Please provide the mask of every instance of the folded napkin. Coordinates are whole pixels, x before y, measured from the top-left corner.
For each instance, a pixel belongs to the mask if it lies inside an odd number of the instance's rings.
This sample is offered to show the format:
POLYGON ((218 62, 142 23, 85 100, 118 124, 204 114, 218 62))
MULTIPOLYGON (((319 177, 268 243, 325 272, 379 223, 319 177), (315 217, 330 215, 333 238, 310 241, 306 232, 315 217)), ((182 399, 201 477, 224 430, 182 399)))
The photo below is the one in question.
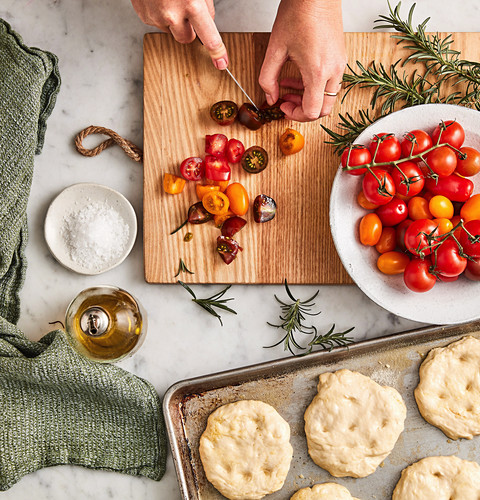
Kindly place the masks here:
POLYGON ((24 475, 45 466, 71 464, 97 469, 111 470, 133 475, 142 475, 159 481, 165 472, 166 442, 160 400, 152 384, 113 365, 101 364, 85 359, 70 347, 62 330, 52 331, 38 342, 29 341, 16 326, 20 311, 18 294, 23 284, 26 264, 24 252, 27 239, 26 209, 32 180, 34 155, 42 150, 47 119, 53 109, 60 84, 57 59, 53 54, 25 46, 20 36, 0 18, 0 399, 2 416, 0 420, 0 490, 8 489, 24 475))

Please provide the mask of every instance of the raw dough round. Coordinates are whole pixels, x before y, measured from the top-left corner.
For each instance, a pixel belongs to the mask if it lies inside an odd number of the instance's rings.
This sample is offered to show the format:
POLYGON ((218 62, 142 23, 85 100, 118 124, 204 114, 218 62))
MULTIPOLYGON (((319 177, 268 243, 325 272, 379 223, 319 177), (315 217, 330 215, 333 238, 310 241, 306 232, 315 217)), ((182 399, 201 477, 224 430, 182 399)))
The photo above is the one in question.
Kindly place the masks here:
POLYGON ((250 500, 259 499, 282 488, 288 473, 293 454, 293 449, 290 443, 290 426, 277 412, 273 407, 261 401, 246 400, 223 405, 209 416, 207 426, 200 439, 200 455, 207 479, 226 497, 232 500, 250 500))
POLYGON ((322 484, 317 484, 309 488, 304 488, 298 491, 292 496, 290 500, 359 500, 358 498, 352 497, 348 490, 343 486, 333 483, 324 483, 322 484))
POLYGON ((480 341, 470 335, 445 347, 432 349, 420 366, 420 381, 414 392, 419 410, 426 421, 439 428, 449 437, 453 439, 464 438, 471 439, 475 435, 480 434, 480 341))
POLYGON ((315 463, 337 477, 349 476, 364 477, 372 473, 391 451, 403 429, 406 416, 406 407, 401 396, 394 388, 380 385, 368 377, 356 372, 343 369, 332 373, 320 374, 317 394, 305 412, 305 430, 307 438, 309 454, 315 463))
POLYGON ((411 465, 402 471, 401 477, 394 490, 392 500, 478 500, 480 496, 480 467, 477 463, 461 459, 455 456, 438 456, 425 458, 411 465))

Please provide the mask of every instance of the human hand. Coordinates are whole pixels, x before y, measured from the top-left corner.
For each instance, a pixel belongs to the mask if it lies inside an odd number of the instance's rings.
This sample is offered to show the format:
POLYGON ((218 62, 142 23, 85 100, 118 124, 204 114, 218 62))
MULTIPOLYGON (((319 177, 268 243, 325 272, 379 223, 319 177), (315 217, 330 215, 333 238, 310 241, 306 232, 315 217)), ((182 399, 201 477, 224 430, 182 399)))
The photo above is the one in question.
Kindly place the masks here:
POLYGON ((282 0, 280 4, 259 77, 259 83, 265 92, 267 101, 270 105, 276 102, 279 96, 279 87, 278 78, 285 61, 292 60, 301 72, 301 80, 289 78, 281 81, 280 86, 303 91, 303 95, 287 94, 281 97, 286 101, 280 106, 287 118, 299 121, 311 121, 330 114, 336 97, 325 93, 335 94, 340 90, 346 61, 340 0, 282 0))
POLYGON ((142 21, 147 24, 155 26, 166 32, 170 31, 176 40, 181 43, 191 43, 197 36, 209 52, 213 63, 217 69, 225 69, 228 65, 228 58, 227 51, 215 24, 214 19, 215 12, 213 0, 131 0, 133 7, 142 21))

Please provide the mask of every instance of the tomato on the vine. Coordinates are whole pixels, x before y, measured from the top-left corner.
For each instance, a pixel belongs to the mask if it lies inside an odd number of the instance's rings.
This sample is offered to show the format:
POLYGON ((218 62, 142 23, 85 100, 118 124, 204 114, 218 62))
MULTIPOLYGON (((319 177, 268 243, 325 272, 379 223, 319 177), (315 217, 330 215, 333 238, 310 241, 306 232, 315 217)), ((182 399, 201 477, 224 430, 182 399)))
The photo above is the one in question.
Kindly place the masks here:
MULTIPOLYGON (((354 144, 344 150, 341 156, 341 163, 344 168, 348 166, 354 167, 371 163, 372 157, 369 149, 362 145, 354 144)), ((368 170, 365 168, 358 168, 360 169, 347 170, 345 171, 351 175, 358 176, 363 174, 368 170)))
POLYGON ((447 177, 440 177, 436 180, 432 178, 427 178, 425 184, 428 191, 434 195, 443 195, 453 202, 464 202, 469 199, 473 192, 473 182, 469 179, 454 174, 447 177))
POLYGON ((377 260, 377 266, 380 271, 384 274, 389 275, 395 275, 402 274, 410 261, 409 257, 405 253, 394 251, 390 251, 385 253, 381 254, 377 260))
POLYGON ((230 210, 235 214, 239 216, 243 216, 247 213, 249 205, 249 199, 248 194, 246 190, 242 184, 236 182, 231 184, 226 188, 225 193, 229 200, 230 204, 230 210))
POLYGON ((438 235, 446 234, 447 233, 453 229, 453 224, 451 220, 446 218, 435 218, 437 219, 433 219, 433 221, 437 226, 438 235))
MULTIPOLYGON (((405 157, 422 153, 432 147, 433 144, 432 139, 428 133, 422 130, 414 130, 407 133, 401 143, 402 154, 404 158, 405 157)), ((418 162, 422 160, 419 158, 411 161, 418 162)))
POLYGON ((437 236, 437 225, 432 220, 426 219, 421 219, 413 222, 405 231, 405 245, 407 250, 413 254, 422 256, 431 254, 433 243, 429 242, 428 235, 437 236))
POLYGON ((407 206, 404 201, 398 198, 394 197, 386 204, 382 205, 375 210, 375 212, 379 217, 381 221, 383 226, 394 226, 400 223, 407 218, 408 213, 407 206))
POLYGON ((466 271, 465 269, 464 275, 469 279, 473 281, 480 281, 480 258, 476 257, 473 261, 471 260, 468 261, 466 271))
POLYGON ((218 158, 224 158, 228 141, 227 137, 223 134, 214 134, 212 135, 206 135, 205 140, 205 151, 207 155, 212 155, 218 158))
POLYGON ((226 181, 230 180, 231 174, 231 170, 226 159, 224 158, 218 158, 212 155, 207 155, 205 158, 205 174, 206 178, 215 181, 226 181))
POLYGON ((480 220, 480 194, 476 194, 467 200, 461 209, 460 214, 461 218, 466 222, 473 220, 480 220))
POLYGON ((184 179, 194 181, 198 181, 202 179, 204 175, 205 171, 205 167, 204 162, 201 158, 197 157, 191 157, 186 159, 181 163, 180 170, 181 175, 184 179))
POLYGON ((403 196, 414 196, 420 193, 424 187, 425 181, 422 171, 416 164, 410 161, 406 161, 401 163, 395 168, 392 171, 391 175, 394 182, 397 194, 401 194, 403 196))
POLYGON ((227 144, 226 149, 226 155, 228 162, 234 164, 239 163, 245 150, 245 148, 242 142, 236 139, 230 139, 227 144))
POLYGON ((435 129, 432 136, 434 144, 440 143, 441 144, 445 143, 450 145, 458 149, 462 146, 465 138, 465 133, 463 127, 459 123, 455 121, 450 120, 448 121, 442 121, 435 129), (440 135, 440 142, 438 140, 440 135))
POLYGON ((435 149, 428 154, 426 158, 426 162, 432 170, 436 174, 441 177, 446 177, 452 174, 455 170, 457 166, 457 157, 455 153, 452 149, 447 146, 442 146, 435 149))
POLYGON ((362 187, 365 196, 368 201, 377 205, 383 205, 389 202, 393 197, 395 193, 395 187, 391 176, 384 170, 379 169, 373 172, 367 172, 363 178, 362 187))
POLYGON ((464 224, 465 230, 462 230, 460 234, 460 243, 463 247, 463 251, 468 255, 472 257, 480 257, 480 220, 472 220, 464 224))
POLYGON ((397 138, 393 134, 381 133, 375 135, 369 147, 372 157, 376 163, 381 163, 395 161, 401 158, 401 145, 397 138))
POLYGON ((480 152, 474 148, 468 147, 460 147, 460 153, 457 153, 457 163, 456 172, 461 175, 466 177, 470 177, 476 175, 480 170, 480 152))
POLYGON ((413 258, 407 265, 404 272, 404 281, 406 286, 411 290, 418 293, 426 292, 432 289, 436 282, 436 276, 430 272, 431 264, 430 259, 425 259, 413 258))
POLYGON ((379 242, 382 232, 382 224, 379 217, 374 213, 369 213, 362 218, 360 222, 359 229, 359 233, 360 241, 363 245, 368 246, 375 246, 379 242))
POLYGON ((436 269, 442 276, 451 277, 460 275, 465 269, 467 265, 467 259, 461 255, 457 242, 450 238, 446 238, 438 247, 436 251, 436 256, 433 260, 436 269))

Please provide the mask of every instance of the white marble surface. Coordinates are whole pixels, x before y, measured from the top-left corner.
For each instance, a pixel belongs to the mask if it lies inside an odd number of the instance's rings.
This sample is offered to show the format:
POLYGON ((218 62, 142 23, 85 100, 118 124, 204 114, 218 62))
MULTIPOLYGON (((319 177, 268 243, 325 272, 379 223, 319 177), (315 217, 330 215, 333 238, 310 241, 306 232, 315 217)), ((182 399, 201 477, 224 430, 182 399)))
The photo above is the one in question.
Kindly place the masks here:
MULTIPOLYGON (((280 347, 268 350, 261 347, 276 341, 278 333, 265 323, 275 320, 279 311, 273 297, 274 292, 283 296, 282 286, 234 286, 231 290, 238 316, 224 314, 224 327, 220 328, 217 320, 198 309, 181 287, 145 284, 143 277, 142 234, 140 230, 133 252, 120 267, 96 277, 79 276, 61 267, 50 255, 43 236, 43 222, 48 204, 64 187, 77 182, 98 182, 119 190, 132 202, 140 219, 142 212, 142 169, 117 150, 111 150, 94 159, 83 158, 73 149, 73 136, 86 125, 95 124, 111 127, 140 145, 142 140, 142 36, 151 29, 138 20, 128 0, 1 0, 0 13, 24 38, 27 44, 49 50, 58 54, 63 83, 56 107, 49 121, 44 152, 37 158, 29 209, 30 237, 27 254, 29 263, 27 279, 22 294, 22 314, 20 325, 30 338, 38 339, 49 330, 49 321, 62 320, 69 301, 82 289, 97 284, 113 284, 129 290, 143 302, 149 315, 149 332, 142 348, 134 357, 121 363, 124 368, 150 380, 162 395, 171 384, 181 379, 277 358, 286 355, 280 347)), ((41 470, 26 477, 2 495, 2 499, 74 499, 180 499, 173 463, 169 456, 166 476, 159 482, 117 474, 64 466, 41 470)), ((355 325, 354 337, 358 340, 412 328, 418 325, 393 316, 373 303, 354 286, 321 286, 317 303, 323 312, 316 320, 317 327, 327 329, 334 321, 340 329, 355 325)), ((217 5, 217 24, 222 31, 270 31, 279 0, 218 0, 217 5)), ((428 28, 441 31, 477 31, 480 8, 478 0, 465 0, 455 8, 446 0, 418 0, 417 19, 433 16, 428 28)), ((378 14, 387 11, 386 0, 343 0, 345 31, 370 31, 378 14)), ((294 287, 298 295, 305 297, 317 287, 294 287)), ((219 287, 196 287, 200 296, 219 287)), ((404 8, 411 5, 411 0, 404 2, 404 8)))

